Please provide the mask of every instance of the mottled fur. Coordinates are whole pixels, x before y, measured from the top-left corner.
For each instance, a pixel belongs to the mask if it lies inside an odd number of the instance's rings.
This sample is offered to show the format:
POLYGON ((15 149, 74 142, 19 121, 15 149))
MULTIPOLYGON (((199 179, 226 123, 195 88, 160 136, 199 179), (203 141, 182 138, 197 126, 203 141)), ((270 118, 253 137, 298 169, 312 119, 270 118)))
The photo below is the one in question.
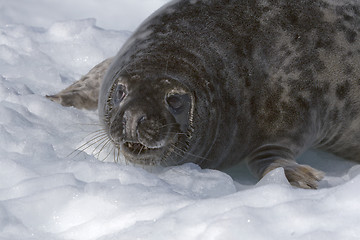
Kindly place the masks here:
MULTIPOLYGON (((235 164, 243 159, 247 160, 252 171, 260 177, 276 167, 283 167, 288 179, 293 185, 308 188, 316 188, 317 183, 322 177, 322 173, 310 167, 297 164, 295 158, 310 147, 320 148, 354 161, 360 161, 360 5, 358 1, 342 0, 208 0, 189 1, 183 0, 174 2, 156 13, 140 26, 116 57, 106 76, 100 92, 99 107, 100 118, 107 130, 109 125, 104 116, 109 114, 108 100, 111 87, 119 78, 136 76, 142 80, 135 83, 155 87, 160 79, 169 79, 178 81, 192 91, 195 104, 193 116, 193 134, 188 140, 190 147, 184 152, 170 155, 169 159, 178 164, 189 161, 199 163, 202 167, 221 168, 235 164)), ((149 101, 149 105, 156 104, 162 107, 162 103, 149 101)))
POLYGON ((107 70, 112 62, 113 58, 110 58, 105 60, 98 64, 94 67, 85 75, 79 80, 60 92, 54 95, 49 95, 45 97, 51 100, 57 102, 64 106, 73 106, 80 109, 95 110, 98 106, 99 90, 105 74, 107 70))

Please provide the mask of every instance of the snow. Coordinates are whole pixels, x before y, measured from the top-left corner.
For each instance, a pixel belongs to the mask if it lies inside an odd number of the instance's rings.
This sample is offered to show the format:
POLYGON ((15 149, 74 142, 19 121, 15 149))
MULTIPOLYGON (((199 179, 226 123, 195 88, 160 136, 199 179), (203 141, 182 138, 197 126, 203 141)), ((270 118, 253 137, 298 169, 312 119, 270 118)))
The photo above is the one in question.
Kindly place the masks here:
MULTIPOLYGON (((92 146, 82 152, 73 152, 95 134, 99 130, 97 112, 85 111, 63 107, 46 99, 44 95, 55 93, 69 85, 96 64, 106 58, 115 55, 130 33, 140 21, 166 1, 139 0, 135 1, 95 0, 62 1, 28 0, 0 0, 0 239, 85 239, 190 239, 278 239, 360 239, 360 166, 337 158, 329 154, 316 151, 307 152, 299 160, 328 173, 318 190, 297 189, 289 185, 281 168, 274 170, 257 183, 243 163, 225 172, 200 168, 193 164, 164 168, 144 169, 140 167, 110 161, 100 161, 94 156, 99 149, 92 146)), ((98 159, 103 159, 107 154, 103 153, 98 159)))

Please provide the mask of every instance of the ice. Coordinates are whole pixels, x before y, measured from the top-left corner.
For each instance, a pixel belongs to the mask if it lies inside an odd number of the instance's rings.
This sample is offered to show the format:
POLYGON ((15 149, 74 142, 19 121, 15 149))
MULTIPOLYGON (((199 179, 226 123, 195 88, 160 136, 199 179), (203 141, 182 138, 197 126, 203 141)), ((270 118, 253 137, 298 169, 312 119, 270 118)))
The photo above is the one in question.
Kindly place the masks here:
POLYGON ((360 239, 360 166, 319 151, 309 151, 300 158, 301 163, 310 165, 328 173, 317 190, 305 190, 292 187, 286 180, 283 169, 275 169, 258 182, 251 176, 244 163, 224 172, 200 168, 194 164, 163 168, 162 167, 146 169, 126 163, 114 163, 112 154, 104 161, 99 161, 107 156, 108 147, 97 158, 96 153, 102 145, 98 142, 83 151, 76 150, 85 142, 93 139, 99 129, 97 112, 85 111, 63 107, 48 100, 43 96, 55 93, 66 87, 84 74, 93 66, 108 57, 115 55, 137 24, 165 1, 114 1, 80 0, 75 2, 67 0, 58 1, 32 0, 1 0, 0 5, 0 239, 34 239, 38 240, 61 239, 148 239, 152 240, 187 239, 207 240, 216 239, 277 239, 317 239, 321 240, 360 239))
POLYGON ((289 185, 289 183, 286 178, 285 173, 283 168, 278 168, 270 172, 260 180, 257 184, 259 186, 267 185, 272 184, 276 184, 276 185, 280 184, 289 185))

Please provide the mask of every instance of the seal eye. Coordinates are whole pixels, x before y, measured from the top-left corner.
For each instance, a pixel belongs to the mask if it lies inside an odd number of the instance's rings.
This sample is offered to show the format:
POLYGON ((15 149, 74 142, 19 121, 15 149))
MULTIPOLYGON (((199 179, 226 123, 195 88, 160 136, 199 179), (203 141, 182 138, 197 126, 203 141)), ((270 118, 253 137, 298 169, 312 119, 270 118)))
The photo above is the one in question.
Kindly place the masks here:
POLYGON ((177 110, 181 108, 183 104, 181 99, 180 96, 176 95, 172 95, 168 97, 167 96, 166 102, 167 100, 167 103, 172 109, 177 110))
POLYGON ((173 94, 166 97, 166 99, 167 106, 168 106, 172 113, 177 114, 181 113, 185 109, 189 98, 187 94, 182 94, 184 95, 178 94, 173 94))
POLYGON ((114 99, 114 103, 115 105, 120 103, 124 98, 126 94, 125 91, 125 87, 122 85, 120 84, 116 87, 113 98, 114 99))

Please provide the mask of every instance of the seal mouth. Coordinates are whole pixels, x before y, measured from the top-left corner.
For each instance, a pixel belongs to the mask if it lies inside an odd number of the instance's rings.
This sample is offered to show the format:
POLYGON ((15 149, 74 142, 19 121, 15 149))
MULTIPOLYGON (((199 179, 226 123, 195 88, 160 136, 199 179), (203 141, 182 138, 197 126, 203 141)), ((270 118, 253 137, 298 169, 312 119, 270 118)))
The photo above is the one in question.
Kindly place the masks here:
POLYGON ((159 150, 161 148, 151 148, 146 146, 139 142, 125 142, 123 145, 126 152, 135 155, 144 155, 149 154, 152 152, 159 150))

